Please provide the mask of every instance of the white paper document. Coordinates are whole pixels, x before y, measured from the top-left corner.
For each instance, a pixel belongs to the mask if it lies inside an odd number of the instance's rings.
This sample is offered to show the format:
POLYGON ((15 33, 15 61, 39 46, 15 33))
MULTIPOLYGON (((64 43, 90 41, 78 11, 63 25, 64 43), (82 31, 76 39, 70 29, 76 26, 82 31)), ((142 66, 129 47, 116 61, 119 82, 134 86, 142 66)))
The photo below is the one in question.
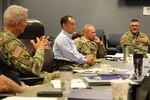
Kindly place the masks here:
POLYGON ((150 7, 143 7, 143 15, 150 15, 150 7))
POLYGON ((83 80, 79 79, 73 79, 71 83, 71 88, 86 88, 87 87, 85 83, 84 84, 83 80))
POLYGON ((114 57, 119 58, 123 58, 124 56, 124 54, 122 53, 116 53, 114 56, 114 57))
POLYGON ((51 80, 51 84, 52 84, 54 88, 61 88, 60 81, 61 80, 51 80))
POLYGON ((93 72, 93 73, 98 71, 102 71, 102 69, 100 68, 90 68, 92 69, 88 69, 78 70, 74 70, 74 71, 79 73, 88 72, 93 72))
POLYGON ((57 100, 57 98, 56 98, 51 97, 53 98, 49 97, 50 98, 42 97, 20 97, 15 96, 11 97, 8 97, 1 100, 57 100))
MULTIPOLYGON (((72 79, 71 84, 71 88, 86 88, 87 87, 85 83, 84 84, 83 80, 79 79, 72 79)), ((55 87, 53 88, 61 88, 60 81, 61 80, 51 80, 51 84, 55 87)))

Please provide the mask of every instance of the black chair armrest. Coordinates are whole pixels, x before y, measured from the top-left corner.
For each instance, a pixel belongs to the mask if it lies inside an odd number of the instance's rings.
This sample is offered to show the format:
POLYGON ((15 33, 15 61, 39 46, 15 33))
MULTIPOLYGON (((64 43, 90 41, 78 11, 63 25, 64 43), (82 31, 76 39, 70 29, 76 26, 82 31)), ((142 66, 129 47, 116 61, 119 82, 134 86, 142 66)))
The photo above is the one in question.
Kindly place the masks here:
POLYGON ((117 45, 116 48, 117 49, 117 53, 122 53, 122 50, 121 45, 117 45))
POLYGON ((28 77, 24 78, 20 78, 21 81, 28 85, 35 85, 43 82, 44 78, 38 77, 28 77))

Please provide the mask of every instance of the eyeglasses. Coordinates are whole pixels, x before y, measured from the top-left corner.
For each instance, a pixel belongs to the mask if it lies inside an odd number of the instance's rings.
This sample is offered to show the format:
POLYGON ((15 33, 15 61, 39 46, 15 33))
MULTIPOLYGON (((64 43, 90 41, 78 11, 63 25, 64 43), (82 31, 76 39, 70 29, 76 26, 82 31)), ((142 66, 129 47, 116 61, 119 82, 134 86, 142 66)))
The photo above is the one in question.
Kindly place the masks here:
POLYGON ((129 25, 132 27, 139 27, 141 25, 129 25))

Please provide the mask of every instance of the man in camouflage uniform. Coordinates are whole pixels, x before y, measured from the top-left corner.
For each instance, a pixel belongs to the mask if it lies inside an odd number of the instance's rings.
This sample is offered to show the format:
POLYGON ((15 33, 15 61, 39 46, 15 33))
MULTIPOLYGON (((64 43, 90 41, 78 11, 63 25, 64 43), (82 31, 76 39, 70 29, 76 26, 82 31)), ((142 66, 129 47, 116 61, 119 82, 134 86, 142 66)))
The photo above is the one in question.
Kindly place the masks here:
MULTIPOLYGON (((78 51, 84 55, 93 54, 93 55, 95 59, 104 57, 105 53, 106 55, 106 50, 104 45, 102 41, 100 41, 100 40, 96 35, 95 31, 95 27, 93 25, 87 24, 85 26, 84 24, 83 31, 83 36, 79 37, 74 40, 74 42, 76 46, 78 51)), ((96 59, 95 61, 97 61, 96 59)))
POLYGON ((27 9, 20 6, 15 5, 11 5, 13 6, 8 7, 4 13, 4 27, 0 35, 0 50, 3 54, 6 59, 7 59, 8 63, 10 63, 17 69, 21 72, 27 75, 35 74, 36 75, 43 77, 45 77, 46 82, 47 81, 51 80, 53 76, 57 73, 53 73, 41 72, 44 60, 44 50, 50 48, 49 45, 50 44, 48 40, 49 37, 43 36, 39 38, 37 38, 37 42, 34 42, 32 39, 31 42, 35 50, 35 54, 32 56, 30 55, 28 51, 24 45, 17 37, 18 36, 22 33, 23 33, 26 26, 26 22, 28 17, 27 11, 28 11, 27 9))
POLYGON ((123 49, 125 45, 129 45, 130 47, 130 48, 129 52, 132 53, 139 52, 143 52, 143 53, 145 52, 144 47, 143 45, 147 45, 148 43, 149 38, 148 37, 147 35, 141 32, 139 32, 140 28, 140 22, 136 19, 132 19, 130 22, 130 24, 129 29, 130 29, 129 31, 124 33, 121 38, 120 40, 120 44, 122 48, 123 49))

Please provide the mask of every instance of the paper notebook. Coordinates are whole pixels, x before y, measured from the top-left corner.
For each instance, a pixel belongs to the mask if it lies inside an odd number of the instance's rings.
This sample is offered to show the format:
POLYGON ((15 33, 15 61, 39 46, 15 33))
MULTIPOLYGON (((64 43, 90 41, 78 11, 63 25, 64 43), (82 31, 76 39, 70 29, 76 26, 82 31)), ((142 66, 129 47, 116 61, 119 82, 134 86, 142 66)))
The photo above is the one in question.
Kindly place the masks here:
POLYGON ((107 75, 95 76, 97 77, 93 76, 83 77, 83 80, 87 83, 88 83, 89 86, 93 86, 106 85, 110 85, 110 80, 117 79, 122 79, 120 80, 128 78, 128 76, 124 75, 112 74, 114 75, 107 75))

